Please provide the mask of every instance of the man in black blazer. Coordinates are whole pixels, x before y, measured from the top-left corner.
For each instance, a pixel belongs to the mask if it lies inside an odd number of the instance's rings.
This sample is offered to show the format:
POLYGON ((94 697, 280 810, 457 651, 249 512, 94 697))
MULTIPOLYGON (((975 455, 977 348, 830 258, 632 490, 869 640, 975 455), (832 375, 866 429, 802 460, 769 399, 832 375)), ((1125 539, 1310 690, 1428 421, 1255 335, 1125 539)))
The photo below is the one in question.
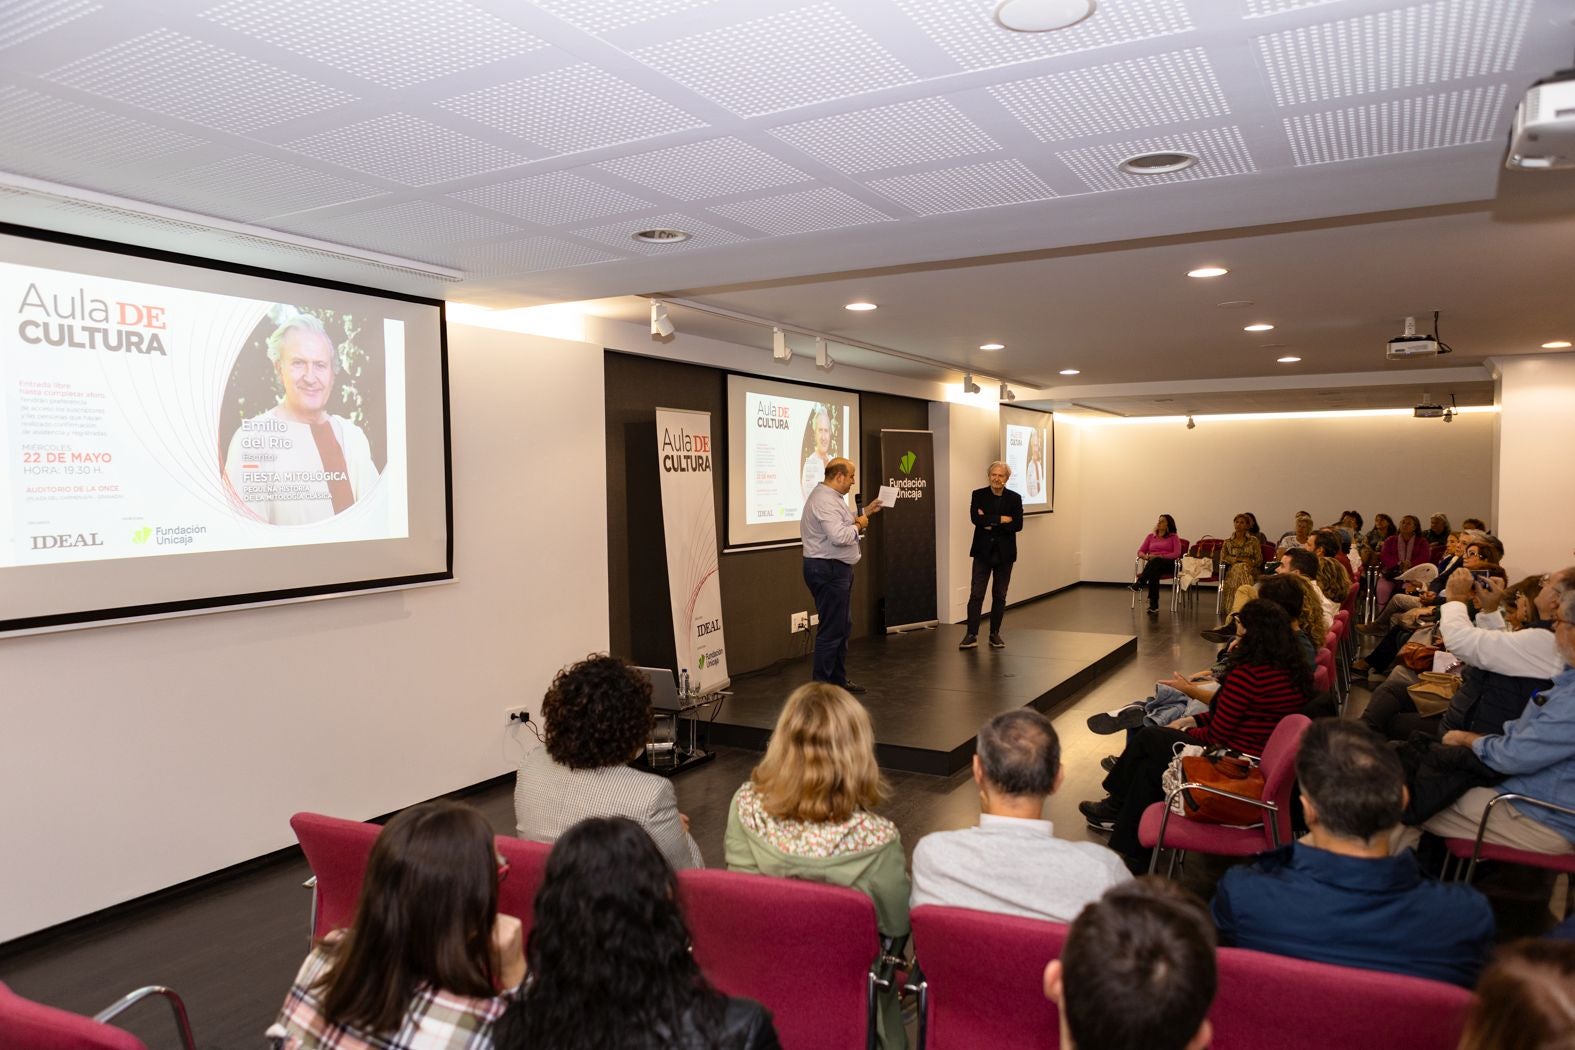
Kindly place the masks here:
POLYGON ((1005 486, 1011 470, 1004 462, 996 461, 989 467, 989 485, 972 491, 968 518, 975 528, 970 553, 973 560, 971 589, 967 610, 967 629, 959 648, 968 649, 975 648, 986 585, 993 573, 989 643, 994 648, 1005 647, 1000 632, 1006 606, 1006 596, 1013 565, 1017 557, 1016 534, 1023 528, 1023 507, 1021 495, 1005 486))

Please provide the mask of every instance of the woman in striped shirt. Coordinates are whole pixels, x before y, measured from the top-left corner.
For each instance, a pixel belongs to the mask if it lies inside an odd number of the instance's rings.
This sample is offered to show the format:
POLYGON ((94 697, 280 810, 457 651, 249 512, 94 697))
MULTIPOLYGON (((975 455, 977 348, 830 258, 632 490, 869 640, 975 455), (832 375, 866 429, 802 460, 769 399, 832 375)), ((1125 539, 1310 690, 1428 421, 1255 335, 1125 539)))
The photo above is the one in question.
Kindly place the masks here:
POLYGON ((1145 871, 1148 855, 1138 842, 1137 833, 1143 811, 1152 803, 1163 800, 1162 775, 1171 760, 1175 743, 1199 744, 1261 755, 1272 731, 1283 716, 1299 712, 1312 696, 1312 672, 1294 635, 1290 618, 1281 607, 1260 598, 1247 603, 1237 615, 1238 641, 1226 657, 1227 668, 1207 712, 1160 727, 1145 727, 1134 736, 1102 784, 1109 795, 1103 800, 1082 802, 1079 807, 1093 829, 1112 833, 1110 847, 1125 856, 1132 870, 1145 871))

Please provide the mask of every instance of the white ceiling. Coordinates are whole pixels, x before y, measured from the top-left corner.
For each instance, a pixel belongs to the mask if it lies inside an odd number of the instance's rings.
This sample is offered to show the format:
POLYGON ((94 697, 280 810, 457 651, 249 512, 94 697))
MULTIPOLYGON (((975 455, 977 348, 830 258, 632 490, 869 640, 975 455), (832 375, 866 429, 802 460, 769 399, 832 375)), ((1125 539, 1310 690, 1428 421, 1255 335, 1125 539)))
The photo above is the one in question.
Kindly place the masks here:
POLYGON ((1575 329, 1566 273, 1575 237, 1569 176, 1500 177, 1504 133, 1524 87, 1567 62, 1575 42, 1572 0, 1102 0, 1092 18, 1062 33, 1012 34, 993 23, 993 0, 390 0, 0 0, 0 169, 28 177, 452 268, 465 276, 446 284, 190 226, 0 190, 0 218, 499 307, 681 290, 691 297, 1053 387, 1057 399, 1118 395, 1109 385, 1280 375, 1262 342, 1285 342, 1307 376, 1475 365, 1491 354, 1525 352, 1575 329), (1432 363, 1385 366, 1380 347, 1406 313, 1435 310, 1456 355, 1432 363), (1116 160, 1144 149, 1191 149, 1203 162, 1187 173, 1142 177, 1117 172, 1116 160), (681 246, 643 246, 628 235, 658 225, 692 232, 681 246), (1219 282, 1186 281, 1181 271, 1211 261, 1234 270, 1219 282), (839 308, 853 296, 871 296, 883 309, 855 318, 839 308), (1262 340, 1239 332, 1250 314, 1278 325, 1262 340), (992 357, 971 348, 989 337, 1010 348, 992 357), (1069 364, 1083 369, 1074 386, 1054 373, 1069 364), (1253 308, 1219 309, 1225 299, 1254 299, 1253 308))

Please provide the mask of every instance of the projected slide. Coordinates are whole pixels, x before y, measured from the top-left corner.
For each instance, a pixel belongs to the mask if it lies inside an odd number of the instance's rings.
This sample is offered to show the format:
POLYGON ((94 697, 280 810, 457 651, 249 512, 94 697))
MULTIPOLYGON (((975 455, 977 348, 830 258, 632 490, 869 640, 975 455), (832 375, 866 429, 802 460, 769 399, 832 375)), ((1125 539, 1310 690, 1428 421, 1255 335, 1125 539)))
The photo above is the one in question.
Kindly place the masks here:
POLYGON ((23 265, 0 264, 0 306, 8 316, 0 332, 0 395, 5 411, 5 505, 10 542, 0 549, 0 567, 403 537, 407 533, 404 457, 404 322, 350 311, 328 291, 315 289, 312 299, 276 302, 23 265))
POLYGON ((858 396, 848 392, 735 376, 729 376, 729 544, 796 540, 804 499, 824 478, 825 466, 839 456, 857 461, 858 396))
POLYGON ((1044 512, 1052 509, 1053 491, 1053 418, 1052 414, 1002 405, 1000 411, 1002 460, 1009 466, 1011 473, 1007 484, 1022 497, 1025 513, 1044 512))

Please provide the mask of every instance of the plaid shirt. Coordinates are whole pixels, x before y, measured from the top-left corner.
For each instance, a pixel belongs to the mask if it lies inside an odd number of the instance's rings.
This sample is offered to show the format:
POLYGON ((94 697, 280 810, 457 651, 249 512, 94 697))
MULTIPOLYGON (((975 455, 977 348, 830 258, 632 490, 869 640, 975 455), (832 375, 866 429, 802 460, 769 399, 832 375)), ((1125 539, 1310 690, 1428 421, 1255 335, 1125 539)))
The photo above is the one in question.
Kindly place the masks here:
POLYGON ((499 1019, 517 993, 514 989, 491 998, 472 998, 425 987, 415 994, 397 1030, 380 1036, 329 1022, 323 1015, 319 989, 315 987, 332 961, 332 939, 312 950, 295 979, 275 1025, 268 1031, 279 1050, 492 1050, 492 1025, 499 1019))

